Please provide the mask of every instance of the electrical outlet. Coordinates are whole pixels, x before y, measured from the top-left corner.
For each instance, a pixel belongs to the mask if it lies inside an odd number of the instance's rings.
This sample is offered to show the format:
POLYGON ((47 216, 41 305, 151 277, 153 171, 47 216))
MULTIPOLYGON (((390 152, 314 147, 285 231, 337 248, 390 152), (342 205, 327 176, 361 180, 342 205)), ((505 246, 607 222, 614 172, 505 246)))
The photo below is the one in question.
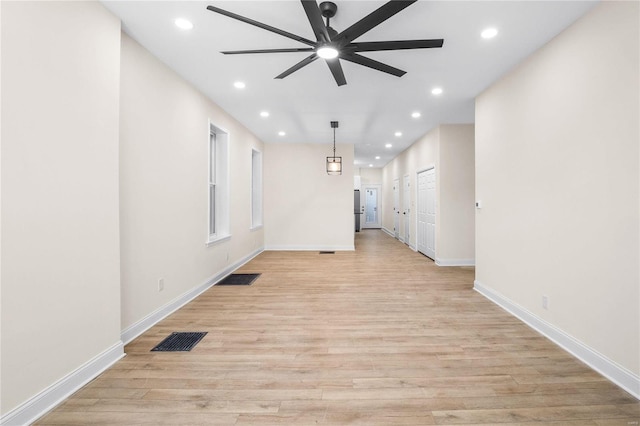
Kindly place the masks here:
POLYGON ((158 292, 160 292, 164 290, 164 278, 162 278, 158 280, 158 292))
POLYGON ((544 295, 542 297, 542 307, 546 310, 548 310, 549 305, 549 301, 548 296, 544 295))

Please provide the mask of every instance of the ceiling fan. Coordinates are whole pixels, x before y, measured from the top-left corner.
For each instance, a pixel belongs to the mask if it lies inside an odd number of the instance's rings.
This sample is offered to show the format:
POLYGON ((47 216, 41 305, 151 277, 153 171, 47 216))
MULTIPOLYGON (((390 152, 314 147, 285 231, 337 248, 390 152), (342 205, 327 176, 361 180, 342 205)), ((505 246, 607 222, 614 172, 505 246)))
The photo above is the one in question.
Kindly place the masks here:
POLYGON ((309 56, 278 75, 275 79, 282 79, 320 58, 325 60, 338 86, 346 85, 346 80, 339 59, 344 60, 400 77, 407 72, 358 54, 358 52, 431 48, 442 48, 444 39, 354 42, 357 38, 417 1, 418 0, 391 0, 354 24, 339 33, 330 26, 330 18, 334 17, 337 11, 337 5, 329 1, 324 1, 318 6, 315 0, 301 0, 302 5, 316 37, 316 42, 268 25, 210 5, 206 9, 300 42, 310 47, 300 48, 264 49, 252 50, 228 51, 220 52, 225 54, 285 53, 290 52, 312 52, 309 56), (326 17, 326 25, 321 19, 326 17))

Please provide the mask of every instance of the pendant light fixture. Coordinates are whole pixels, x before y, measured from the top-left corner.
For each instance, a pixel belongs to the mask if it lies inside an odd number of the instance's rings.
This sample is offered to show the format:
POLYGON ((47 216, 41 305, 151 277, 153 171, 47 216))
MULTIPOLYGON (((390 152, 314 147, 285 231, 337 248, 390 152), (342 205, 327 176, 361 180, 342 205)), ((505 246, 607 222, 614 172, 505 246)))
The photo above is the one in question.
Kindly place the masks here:
POLYGON ((336 129, 338 126, 338 121, 331 121, 331 127, 333 130, 333 157, 326 157, 326 169, 328 175, 342 175, 342 157, 336 157, 335 135, 336 129))

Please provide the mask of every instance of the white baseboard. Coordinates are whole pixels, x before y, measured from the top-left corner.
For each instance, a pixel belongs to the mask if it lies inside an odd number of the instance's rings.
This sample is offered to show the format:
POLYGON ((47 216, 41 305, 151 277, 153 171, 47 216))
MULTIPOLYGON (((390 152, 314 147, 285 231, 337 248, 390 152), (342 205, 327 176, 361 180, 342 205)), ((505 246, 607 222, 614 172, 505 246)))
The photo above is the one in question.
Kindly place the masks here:
POLYGON ((416 246, 412 244, 410 244, 409 247, 415 252, 417 252, 417 246, 416 246))
POLYGON ((640 400, 640 377, 566 333, 560 329, 547 322, 476 280, 473 289, 519 319, 532 328, 540 333, 623 389, 631 394, 636 398, 640 400))
POLYGON ((55 407, 79 389, 88 383, 124 356, 124 346, 122 341, 118 341, 109 348, 45 389, 14 409, 10 411, 0 418, 0 425, 27 425, 32 423, 55 407))
POLYGON ((182 307, 240 267, 247 263, 265 250, 260 248, 234 263, 208 279, 203 283, 176 298, 125 329, 121 333, 121 338, 125 345, 130 342, 169 315, 182 307))
POLYGON ((441 266, 475 266, 475 259, 443 259, 436 257, 435 261, 436 265, 441 266))
POLYGON ((383 232, 384 232, 390 236, 394 238, 395 238, 395 236, 394 232, 384 227, 381 228, 383 232))
POLYGON ((266 246, 265 249, 267 251, 354 251, 355 249, 354 245, 348 246, 317 246, 286 245, 274 245, 270 246, 266 246))

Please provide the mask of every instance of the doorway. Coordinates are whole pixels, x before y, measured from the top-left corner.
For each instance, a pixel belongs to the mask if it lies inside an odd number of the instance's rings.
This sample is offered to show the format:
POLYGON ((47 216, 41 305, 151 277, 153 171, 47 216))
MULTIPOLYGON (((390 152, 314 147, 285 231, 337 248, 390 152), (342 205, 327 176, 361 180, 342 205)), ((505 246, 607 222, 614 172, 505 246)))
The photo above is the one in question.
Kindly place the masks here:
POLYGON ((362 190, 361 193, 363 198, 362 202, 364 214, 364 219, 362 224, 362 228, 381 228, 380 206, 381 202, 381 184, 367 184, 362 186, 362 190))
POLYGON ((417 245, 418 251, 435 260, 435 235, 436 213, 436 181, 435 168, 433 167, 418 173, 417 178, 418 183, 417 212, 418 231, 417 236, 417 245))

